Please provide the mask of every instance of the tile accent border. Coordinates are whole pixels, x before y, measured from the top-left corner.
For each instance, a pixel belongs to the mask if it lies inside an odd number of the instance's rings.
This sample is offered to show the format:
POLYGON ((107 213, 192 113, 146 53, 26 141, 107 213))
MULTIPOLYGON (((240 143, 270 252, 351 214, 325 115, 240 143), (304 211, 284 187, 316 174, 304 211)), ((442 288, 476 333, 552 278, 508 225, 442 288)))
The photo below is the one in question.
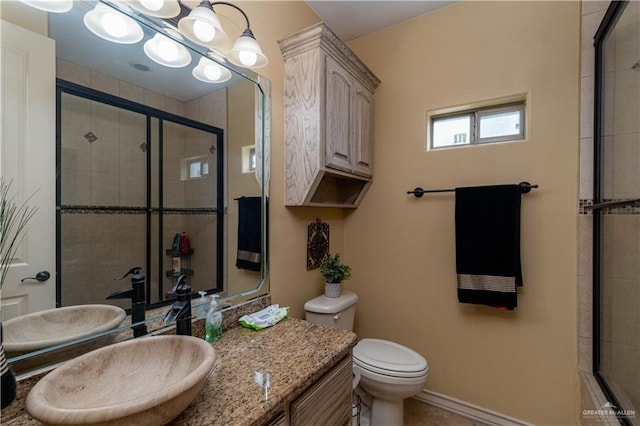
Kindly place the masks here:
POLYGON ((591 199, 580 199, 579 202, 579 214, 582 215, 591 215, 592 211, 587 208, 593 205, 593 200, 591 199))
POLYGON ((161 213, 165 215, 217 215, 217 208, 154 208, 148 209, 144 207, 112 206, 78 206, 62 205, 59 209, 62 214, 82 214, 86 215, 109 214, 117 215, 124 214, 138 215, 145 214, 150 210, 153 215, 161 213))

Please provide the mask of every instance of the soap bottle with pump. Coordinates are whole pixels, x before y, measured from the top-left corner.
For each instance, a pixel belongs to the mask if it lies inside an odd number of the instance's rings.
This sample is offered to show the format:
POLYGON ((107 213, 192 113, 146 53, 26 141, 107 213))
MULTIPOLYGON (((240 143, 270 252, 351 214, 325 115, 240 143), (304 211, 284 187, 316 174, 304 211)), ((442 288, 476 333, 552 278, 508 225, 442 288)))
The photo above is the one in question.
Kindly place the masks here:
POLYGON ((198 303, 198 305, 196 311, 196 317, 201 318, 205 318, 207 312, 207 308, 206 291, 197 291, 200 296, 198 303))
POLYGON ((218 308, 217 301, 218 295, 211 295, 211 301, 210 306, 206 316, 205 325, 205 340, 210 343, 219 340, 222 336, 222 314, 218 308))

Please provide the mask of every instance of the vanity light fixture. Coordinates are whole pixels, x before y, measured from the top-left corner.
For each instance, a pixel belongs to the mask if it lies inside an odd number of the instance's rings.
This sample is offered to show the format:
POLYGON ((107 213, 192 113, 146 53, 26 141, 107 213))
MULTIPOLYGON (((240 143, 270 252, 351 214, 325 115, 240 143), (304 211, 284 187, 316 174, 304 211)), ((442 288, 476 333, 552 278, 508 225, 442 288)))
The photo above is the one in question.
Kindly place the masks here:
MULTIPOLYGON (((206 57, 201 57, 197 66, 193 69, 192 73, 195 78, 206 83, 220 83, 228 81, 232 76, 230 71, 216 62, 206 57)), ((225 62, 219 55, 212 51, 208 52, 208 56, 216 59, 221 62, 225 62)))
POLYGON ((172 18, 178 16, 180 13, 180 6, 177 0, 129 0, 128 5, 137 11, 147 15, 162 18, 172 18))
MULTIPOLYGON (((179 68, 184 67, 190 64, 192 59, 190 54, 184 46, 167 36, 161 33, 157 33, 149 40, 145 42, 143 48, 146 55, 155 62, 161 65, 174 68, 179 68)), ((178 32, 170 28, 164 28, 165 33, 170 35, 180 41, 182 38, 178 32)))
POLYGON ((106 40, 117 43, 126 44, 135 44, 143 38, 143 31, 139 24, 131 18, 120 12, 102 3, 97 3, 93 10, 86 13, 84 17, 85 26, 96 35, 106 40))
POLYGON ((67 12, 72 9, 73 5, 73 0, 19 0, 23 3, 40 10, 48 12, 57 13, 62 13, 67 12))
POLYGON ((188 16, 182 18, 178 23, 178 27, 181 33, 187 38, 193 42, 202 46, 215 49, 227 42, 227 35, 223 30, 220 21, 209 0, 203 0, 200 4, 191 11, 188 16))
POLYGON ((268 61, 250 28, 249 18, 241 8, 231 3, 219 1, 213 3, 208 0, 203 0, 188 16, 181 19, 178 24, 178 28, 187 38, 196 43, 212 49, 218 49, 227 41, 227 37, 212 6, 222 5, 231 7, 239 11, 246 20, 246 28, 241 35, 235 42, 233 47, 227 56, 230 62, 238 66, 246 68, 259 68, 265 66, 268 61))
POLYGON ((267 58, 263 53, 255 37, 249 27, 247 27, 242 34, 236 41, 232 49, 227 56, 230 62, 238 66, 248 68, 259 68, 265 66, 268 62, 267 58))

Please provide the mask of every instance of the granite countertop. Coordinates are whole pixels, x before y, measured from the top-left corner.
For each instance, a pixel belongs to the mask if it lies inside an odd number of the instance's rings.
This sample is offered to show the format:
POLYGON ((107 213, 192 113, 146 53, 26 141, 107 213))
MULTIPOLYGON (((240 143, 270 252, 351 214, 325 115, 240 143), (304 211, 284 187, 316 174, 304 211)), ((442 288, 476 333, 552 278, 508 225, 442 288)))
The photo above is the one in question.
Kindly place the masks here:
MULTIPOLYGON (((287 404, 300 395, 335 364, 349 354, 356 341, 356 335, 350 331, 334 329, 295 318, 288 318, 273 327, 260 331, 238 327, 225 331, 222 339, 212 344, 216 351, 216 363, 202 391, 185 411, 169 425, 259 425, 266 424, 284 410, 287 404)), ((40 424, 25 413, 10 421, 6 425, 35 425, 40 424)), ((194 329, 194 335, 200 335, 199 330, 194 329)))

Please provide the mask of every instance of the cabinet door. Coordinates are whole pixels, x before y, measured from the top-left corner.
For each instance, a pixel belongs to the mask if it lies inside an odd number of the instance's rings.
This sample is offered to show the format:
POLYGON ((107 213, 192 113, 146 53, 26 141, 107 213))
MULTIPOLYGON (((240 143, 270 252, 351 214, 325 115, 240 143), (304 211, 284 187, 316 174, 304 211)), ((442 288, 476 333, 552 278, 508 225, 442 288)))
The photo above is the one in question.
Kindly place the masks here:
POLYGON ((352 153, 350 141, 351 137, 352 107, 352 80, 348 73, 332 58, 326 56, 326 87, 325 136, 326 166, 348 172, 352 172, 352 153))
POLYGON ((353 173, 369 177, 372 176, 372 172, 373 124, 373 100, 372 95, 364 86, 357 82, 354 82, 354 97, 353 118, 354 122, 353 127, 352 147, 353 151, 353 173))
POLYGON ((342 426, 350 424, 352 404, 352 359, 350 355, 340 362, 306 392, 291 404, 290 410, 292 426, 300 426, 331 425, 342 426))

